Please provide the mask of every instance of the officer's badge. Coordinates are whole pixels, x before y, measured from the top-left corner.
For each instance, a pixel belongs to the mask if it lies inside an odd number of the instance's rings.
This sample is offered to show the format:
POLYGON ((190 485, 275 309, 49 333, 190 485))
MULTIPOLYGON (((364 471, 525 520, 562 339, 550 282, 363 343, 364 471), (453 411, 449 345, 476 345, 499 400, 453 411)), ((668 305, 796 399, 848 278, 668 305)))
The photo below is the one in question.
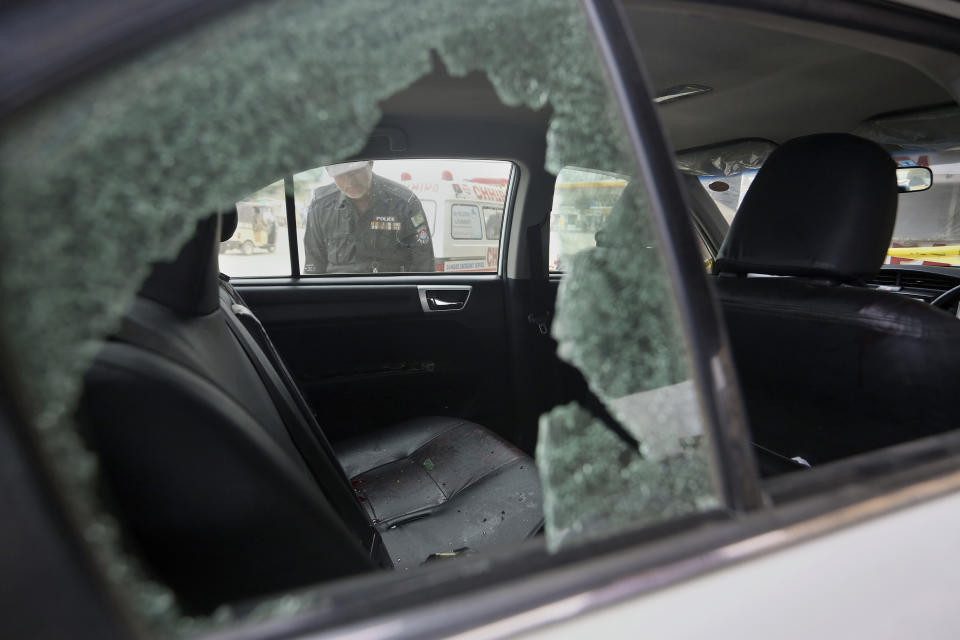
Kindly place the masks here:
POLYGON ((430 240, 429 233, 426 227, 421 227, 417 232, 417 242, 422 245, 426 245, 430 240))

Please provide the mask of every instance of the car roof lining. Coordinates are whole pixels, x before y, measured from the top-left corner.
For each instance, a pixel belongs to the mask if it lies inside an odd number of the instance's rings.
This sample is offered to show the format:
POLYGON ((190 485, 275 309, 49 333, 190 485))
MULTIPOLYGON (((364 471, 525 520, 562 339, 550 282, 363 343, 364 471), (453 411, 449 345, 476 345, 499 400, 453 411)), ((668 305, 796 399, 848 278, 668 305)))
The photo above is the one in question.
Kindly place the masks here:
MULTIPOLYGON (((953 77, 960 55, 879 36, 787 17, 689 2, 642 4, 626 1, 626 12, 647 67, 653 92, 693 82, 711 87, 713 91, 659 106, 659 112, 674 149, 681 150, 723 145, 741 138, 765 138, 778 144, 797 136, 830 131, 850 132, 879 114, 922 109, 955 101, 946 87, 960 81, 953 77)), ((545 132, 551 115, 549 109, 534 110, 503 105, 483 73, 475 72, 454 78, 435 55, 433 70, 410 87, 380 103, 385 122, 398 123, 421 117, 504 124, 545 132)), ((509 141, 501 138, 503 158, 511 153, 509 141)), ((457 141, 465 156, 478 154, 457 141)))
POLYGON ((884 55, 876 54, 878 37, 861 34, 851 35, 848 30, 768 15, 751 23, 741 22, 747 12, 685 4, 665 10, 665 5, 629 6, 627 15, 645 61, 654 91, 682 84, 695 83, 712 87, 713 91, 663 105, 658 109, 675 147, 681 149, 710 145, 737 138, 762 137, 780 143, 796 136, 828 131, 852 131, 863 121, 879 113, 918 108, 951 100, 948 91, 928 76, 958 60, 956 56, 882 38, 884 55))

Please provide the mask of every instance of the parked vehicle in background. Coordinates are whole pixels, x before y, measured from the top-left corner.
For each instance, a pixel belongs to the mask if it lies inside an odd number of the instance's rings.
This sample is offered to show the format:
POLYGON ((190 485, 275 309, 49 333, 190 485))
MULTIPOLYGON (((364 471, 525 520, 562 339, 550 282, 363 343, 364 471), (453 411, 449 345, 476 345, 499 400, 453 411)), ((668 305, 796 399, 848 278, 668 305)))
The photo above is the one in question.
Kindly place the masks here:
POLYGON ((404 173, 400 182, 414 192, 421 201, 431 232, 437 272, 465 272, 496 271, 499 257, 499 247, 508 180, 497 178, 479 178, 456 181, 450 171, 443 171, 441 181, 413 181, 408 174, 404 173))
POLYGON ((259 248, 273 253, 276 248, 276 239, 277 223, 271 207, 246 203, 241 203, 238 207, 239 220, 235 237, 222 245, 220 252, 224 253, 230 250, 238 250, 245 255, 251 255, 259 248))
POLYGON ((236 203, 238 222, 235 234, 221 245, 220 252, 237 251, 248 256, 259 250, 272 253, 276 250, 278 239, 278 228, 286 219, 283 191, 283 182, 278 182, 258 191, 245 200, 236 203))

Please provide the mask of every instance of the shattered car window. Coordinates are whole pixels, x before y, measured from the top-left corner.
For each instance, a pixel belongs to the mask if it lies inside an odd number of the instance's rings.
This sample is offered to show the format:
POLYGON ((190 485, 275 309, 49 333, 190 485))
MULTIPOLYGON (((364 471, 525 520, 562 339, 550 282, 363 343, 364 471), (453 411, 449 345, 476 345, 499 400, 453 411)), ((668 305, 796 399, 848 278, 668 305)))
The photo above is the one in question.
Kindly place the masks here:
MULTIPOLYGON (((154 261, 173 258, 200 219, 244 201, 252 192, 304 167, 329 165, 359 151, 382 115, 377 104, 430 71, 432 51, 452 75, 483 71, 505 104, 553 111, 547 137, 547 169, 556 174, 563 166, 596 167, 626 175, 635 174, 580 9, 573 0, 492 1, 481 5, 465 0, 423 0, 419 2, 283 0, 246 7, 71 88, 6 123, 0 139, 0 220, 0 304, 6 344, 23 383, 28 410, 76 519, 109 578, 149 630, 165 636, 196 632, 235 621, 237 614, 226 606, 208 620, 182 617, 173 593, 149 579, 134 557, 122 548, 120 528, 96 497, 96 457, 83 447, 72 418, 84 373, 106 337, 115 331, 154 261)), ((591 391, 641 444, 629 449, 580 402, 557 407, 542 417, 537 458, 546 492, 546 541, 553 550, 593 536, 717 505, 710 450, 688 371, 687 357, 641 184, 634 178, 605 220, 599 244, 570 256, 553 327, 561 357, 582 371, 591 391)), ((254 615, 265 617, 301 610, 317 600, 302 596, 266 602, 254 615)), ((260 239, 269 241, 268 217, 278 217, 269 202, 261 213, 260 239)))
POLYGON ((707 442, 658 251, 642 186, 635 179, 625 188, 597 236, 596 246, 574 254, 559 293, 553 334, 558 343, 558 356, 580 369, 591 391, 640 446, 633 448, 579 402, 557 407, 542 417, 536 459, 544 480, 547 544, 554 550, 570 543, 640 524, 648 524, 718 506, 707 442))
POLYGON ((557 176, 550 218, 549 268, 551 272, 564 272, 569 256, 589 247, 595 246, 604 221, 623 192, 627 184, 626 176, 573 167, 564 167, 557 176))

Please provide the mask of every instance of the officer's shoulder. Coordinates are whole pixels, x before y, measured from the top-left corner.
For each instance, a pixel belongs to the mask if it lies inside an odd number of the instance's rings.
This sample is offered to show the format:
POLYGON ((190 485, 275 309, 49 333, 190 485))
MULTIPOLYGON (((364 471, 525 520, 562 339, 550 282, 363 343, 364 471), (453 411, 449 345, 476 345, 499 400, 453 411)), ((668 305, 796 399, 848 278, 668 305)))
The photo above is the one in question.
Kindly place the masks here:
POLYGON ((380 188, 388 195, 404 201, 408 201, 416 197, 413 191, 401 184, 378 175, 378 180, 380 183, 380 188))
POLYGON ((340 196, 340 192, 335 184, 320 186, 314 190, 311 205, 319 204, 338 200, 340 196))

